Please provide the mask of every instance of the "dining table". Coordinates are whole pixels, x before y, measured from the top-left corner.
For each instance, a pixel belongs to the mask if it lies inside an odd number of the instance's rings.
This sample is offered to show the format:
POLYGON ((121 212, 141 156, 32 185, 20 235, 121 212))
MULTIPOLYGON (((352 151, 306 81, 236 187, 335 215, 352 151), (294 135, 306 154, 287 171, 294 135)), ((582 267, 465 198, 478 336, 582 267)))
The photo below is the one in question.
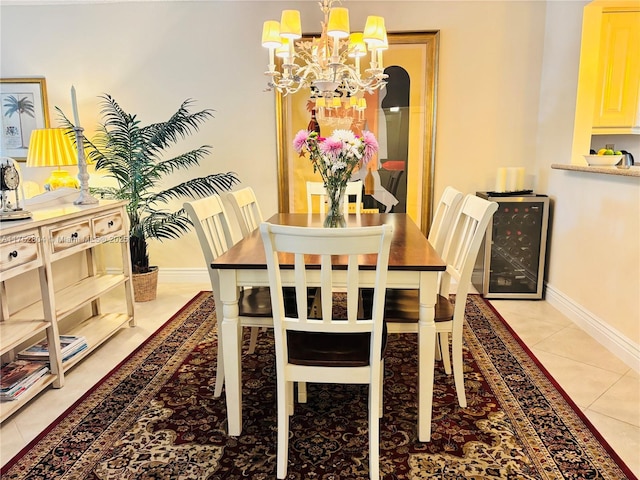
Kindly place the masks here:
MULTIPOLYGON (((445 271, 446 265, 410 216, 405 213, 365 213, 346 215, 346 228, 389 224, 393 226, 393 231, 388 268, 387 289, 419 289, 418 366, 418 439, 423 442, 430 441, 436 338, 436 328, 434 320, 434 311, 437 295, 439 273, 445 271)), ((238 318, 239 311, 238 304, 240 288, 269 286, 266 258, 260 231, 256 229, 214 260, 210 266, 219 273, 222 322, 218 324, 218 334, 222 338, 228 430, 229 436, 239 436, 242 431, 242 327, 238 318)), ((319 214, 295 213, 277 213, 265 221, 273 224, 306 227, 322 227, 324 218, 319 214)), ((375 275, 375 258, 363 256, 359 270, 363 284, 373 286, 375 275)), ((294 286, 293 269, 293 255, 281 254, 282 286, 294 286)), ((319 270, 311 263, 308 267, 308 279, 310 286, 319 285, 319 270)), ((341 268, 339 256, 334 262, 334 268, 341 268)))

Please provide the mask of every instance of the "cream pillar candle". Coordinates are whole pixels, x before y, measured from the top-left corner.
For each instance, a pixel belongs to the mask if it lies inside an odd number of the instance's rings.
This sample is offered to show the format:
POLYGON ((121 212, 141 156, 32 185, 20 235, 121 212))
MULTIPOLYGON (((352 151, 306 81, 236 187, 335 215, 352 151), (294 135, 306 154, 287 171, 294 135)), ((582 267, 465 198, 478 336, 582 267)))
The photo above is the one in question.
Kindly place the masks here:
POLYGON ((512 167, 508 167, 510 168, 507 168, 506 187, 506 191, 508 192, 512 192, 517 190, 517 169, 512 167))
POLYGON ((497 192, 502 192, 506 191, 506 189, 507 169, 503 167, 497 169, 496 182, 494 191, 497 192))
POLYGON ((525 189, 525 168, 521 167, 518 167, 516 173, 516 190, 521 191, 525 189))
POLYGON ((72 107, 74 119, 74 123, 76 127, 79 127, 80 125, 78 111, 76 95, 76 91, 74 86, 72 86, 71 89, 72 107))

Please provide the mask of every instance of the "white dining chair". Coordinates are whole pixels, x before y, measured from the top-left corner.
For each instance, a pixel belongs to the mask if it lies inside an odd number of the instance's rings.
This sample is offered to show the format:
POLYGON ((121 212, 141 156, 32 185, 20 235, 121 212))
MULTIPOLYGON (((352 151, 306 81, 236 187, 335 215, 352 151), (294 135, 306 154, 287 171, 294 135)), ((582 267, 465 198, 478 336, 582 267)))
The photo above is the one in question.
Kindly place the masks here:
MULTIPOLYGON (((449 358, 449 341, 451 337, 451 354, 453 361, 453 372, 459 406, 463 407, 467 405, 464 385, 462 347, 462 336, 466 302, 467 296, 471 287, 471 277, 480 246, 490 221, 498 206, 497 202, 491 202, 469 194, 465 197, 453 223, 441 254, 446 263, 447 267, 440 280, 439 292, 435 309, 435 320, 442 360, 447 374, 452 372, 449 358), (451 301, 450 290, 452 279, 457 283, 455 301, 451 301)), ((418 290, 399 290, 394 292, 389 291, 385 305, 385 318, 389 333, 416 333, 420 335, 418 290)))
POLYGON ((434 248, 439 255, 442 255, 446 239, 454 219, 456 216, 461 203, 463 199, 463 193, 448 185, 443 192, 436 207, 430 227, 428 237, 429 242, 434 248))
POLYGON ((251 187, 245 187, 238 190, 232 191, 227 194, 227 198, 231 205, 236 216, 243 238, 256 229, 263 220, 263 216, 255 194, 251 187))
MULTIPOLYGON (((236 242, 231 229, 227 212, 219 195, 215 194, 208 197, 187 202, 183 206, 192 222, 199 241, 209 275, 218 318, 222 319, 222 304, 220 300, 220 284, 217 270, 211 268, 211 264, 215 258, 224 253, 236 242)), ((239 308, 239 319, 243 326, 252 327, 249 351, 251 354, 255 348, 254 335, 257 339, 258 327, 272 327, 271 299, 268 287, 254 287, 240 291, 239 308)), ((218 334, 217 373, 213 396, 219 397, 222 391, 224 376, 222 335, 220 333, 220 324, 218 324, 218 334)))
POLYGON ((369 384, 369 470, 371 479, 379 479, 379 419, 382 414, 383 356, 386 345, 386 334, 383 323, 384 299, 392 229, 390 225, 341 229, 314 228, 283 226, 263 223, 260 228, 265 250, 273 305, 277 387, 277 478, 284 479, 287 475, 289 431, 289 416, 293 414, 293 382, 308 382, 362 384, 369 384), (366 317, 358 319, 360 275, 358 258, 364 254, 376 254, 377 258, 371 313, 366 317), (298 307, 296 316, 285 315, 279 252, 285 252, 294 256, 295 291, 298 307), (306 309, 307 291, 310 286, 321 286, 321 319, 309 317, 306 309), (334 318, 334 302, 338 302, 336 292, 346 290, 346 318, 334 318), (347 270, 332 269, 334 255, 347 256, 347 270), (307 270, 305 262, 310 259, 320 257, 320 270, 307 270))
MULTIPOLYGON (((227 193, 227 199, 232 207, 234 213, 243 238, 244 238, 257 228, 263 220, 263 216, 254 191, 251 187, 246 187, 227 193)), ((259 329, 256 328, 251 330, 250 343, 248 352, 253 353, 257 344, 259 329)))
MULTIPOLYGON (((313 206, 314 198, 318 198, 319 202, 319 214, 324 215, 326 210, 327 194, 323 182, 318 182, 306 181, 307 203, 307 212, 310 213, 313 211, 313 206)), ((345 217, 349 212, 349 198, 355 195, 355 213, 358 214, 362 212, 362 181, 358 180, 353 182, 347 182, 345 193, 345 200, 343 209, 345 217)))
MULTIPOLYGON (((455 218, 457 214, 464 196, 461 192, 451 186, 447 186, 443 192, 437 204, 429 231, 428 238, 429 243, 433 246, 437 253, 442 257, 445 242, 450 232, 455 218)), ((401 311, 407 309, 411 310, 411 306, 417 307, 417 291, 408 291, 401 289, 389 289, 387 293, 387 304, 393 305, 401 311)), ((441 342, 448 341, 448 334, 443 333, 438 338, 436 354, 438 360, 442 360, 442 354, 440 346, 441 342)), ((409 321, 407 327, 407 333, 415 332, 415 325, 412 325, 413 321, 409 321)), ((450 365, 445 359, 445 367, 447 374, 451 373, 450 365)), ((400 323, 396 326, 396 332, 401 329, 400 323)))

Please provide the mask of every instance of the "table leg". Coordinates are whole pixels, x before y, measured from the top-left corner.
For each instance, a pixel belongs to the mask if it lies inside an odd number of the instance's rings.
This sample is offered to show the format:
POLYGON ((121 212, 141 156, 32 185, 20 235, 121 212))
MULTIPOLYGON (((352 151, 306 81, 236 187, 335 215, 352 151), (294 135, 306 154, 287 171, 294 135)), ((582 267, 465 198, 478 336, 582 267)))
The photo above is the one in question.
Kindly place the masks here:
POLYGON ((227 405, 228 434, 232 436, 240 436, 242 429, 242 374, 241 363, 242 329, 239 321, 238 294, 238 288, 236 284, 236 272, 232 270, 219 270, 220 290, 222 305, 222 319, 221 332, 224 364, 226 407, 227 405))
POLYGON ((430 442, 433 401, 434 373, 436 336, 436 328, 434 319, 435 313, 435 304, 437 297, 437 272, 421 272, 420 277, 419 322, 418 329, 419 355, 418 362, 418 437, 420 442, 430 442))

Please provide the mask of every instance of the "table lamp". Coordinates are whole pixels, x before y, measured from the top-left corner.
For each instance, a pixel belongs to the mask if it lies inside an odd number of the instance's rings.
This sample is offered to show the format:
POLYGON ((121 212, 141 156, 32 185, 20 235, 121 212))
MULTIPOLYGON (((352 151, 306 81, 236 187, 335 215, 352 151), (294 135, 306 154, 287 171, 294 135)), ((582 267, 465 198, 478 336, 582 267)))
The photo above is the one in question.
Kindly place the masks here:
POLYGON ((57 170, 52 171, 51 176, 46 180, 45 189, 52 190, 63 187, 79 188, 79 183, 77 179, 69 174, 69 172, 59 168, 62 166, 69 166, 77 164, 78 155, 77 150, 68 134, 69 130, 61 128, 51 128, 33 130, 31 135, 27 157, 27 167, 58 167, 57 170))

